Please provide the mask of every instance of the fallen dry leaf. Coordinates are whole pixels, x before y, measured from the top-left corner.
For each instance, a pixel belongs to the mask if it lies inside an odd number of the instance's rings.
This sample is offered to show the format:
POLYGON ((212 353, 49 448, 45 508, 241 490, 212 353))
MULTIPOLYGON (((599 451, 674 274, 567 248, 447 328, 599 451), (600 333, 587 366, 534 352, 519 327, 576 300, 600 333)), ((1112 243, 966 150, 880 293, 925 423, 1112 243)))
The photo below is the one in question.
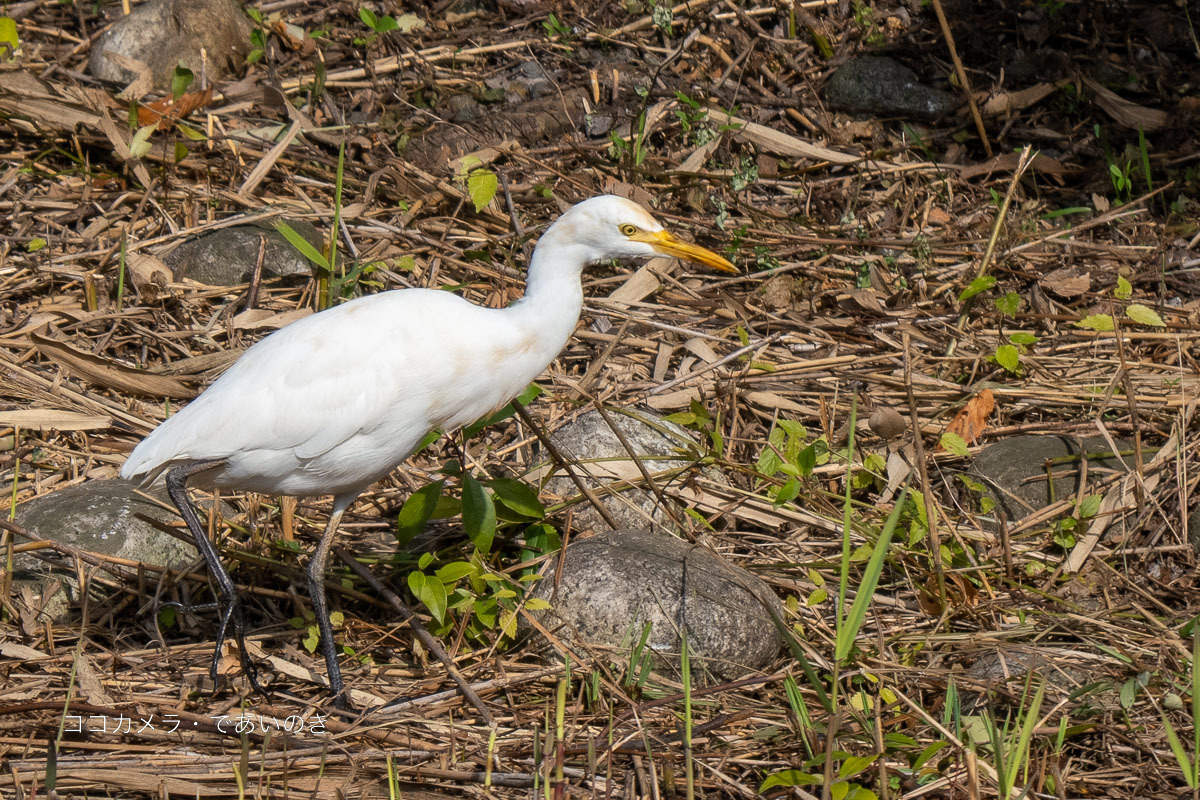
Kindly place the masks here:
POLYGON ((159 130, 165 129, 211 102, 214 89, 210 86, 203 91, 185 93, 177 99, 167 98, 138 105, 137 110, 139 125, 143 126, 156 124, 159 130))
POLYGON ((1091 289, 1090 273, 1075 267, 1064 267, 1045 274, 1037 283, 1046 291, 1066 299, 1070 299, 1082 295, 1091 289))
POLYGON ((968 401, 947 427, 947 431, 958 435, 969 444, 974 443, 987 427, 987 419, 995 407, 994 393, 989 389, 984 389, 968 401))

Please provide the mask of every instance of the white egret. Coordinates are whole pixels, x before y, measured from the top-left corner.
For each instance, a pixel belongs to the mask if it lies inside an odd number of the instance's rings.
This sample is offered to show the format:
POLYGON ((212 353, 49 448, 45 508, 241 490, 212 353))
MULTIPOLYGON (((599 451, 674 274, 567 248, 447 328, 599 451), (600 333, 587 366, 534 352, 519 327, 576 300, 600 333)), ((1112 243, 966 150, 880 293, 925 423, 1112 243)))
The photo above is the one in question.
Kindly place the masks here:
POLYGON ((428 289, 401 289, 358 298, 296 322, 260 340, 202 394, 152 432, 130 453, 120 475, 145 484, 166 472, 166 485, 219 587, 220 620, 210 674, 216 683, 220 649, 232 620, 244 671, 255 689, 262 691, 244 645, 244 624, 237 591, 187 496, 187 485, 295 496, 333 495, 332 512, 308 566, 308 583, 333 695, 341 701, 342 683, 324 585, 326 562, 340 518, 358 495, 405 460, 428 432, 438 427, 449 431, 499 410, 537 377, 564 347, 579 318, 583 297, 580 272, 590 263, 616 258, 668 255, 694 261, 725 272, 738 271, 729 261, 704 248, 676 239, 638 204, 608 194, 583 201, 562 214, 539 240, 530 262, 524 298, 504 309, 481 308, 450 292, 428 289))

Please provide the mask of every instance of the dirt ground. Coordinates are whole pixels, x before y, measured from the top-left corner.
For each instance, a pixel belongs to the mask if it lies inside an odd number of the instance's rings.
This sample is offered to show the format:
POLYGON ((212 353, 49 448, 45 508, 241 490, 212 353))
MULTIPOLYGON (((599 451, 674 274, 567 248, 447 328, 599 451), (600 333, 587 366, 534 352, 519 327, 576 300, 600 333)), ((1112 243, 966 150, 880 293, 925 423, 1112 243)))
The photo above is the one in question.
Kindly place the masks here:
MULTIPOLYGON (((34 0, 6 5, 20 47, 0 63, 0 486, 11 502, 0 524, 0 797, 888 797, 1186 797, 1200 785, 1200 684, 1195 683, 1197 366, 1200 349, 1200 44, 1194 3, 1108 1, 692 3, 459 0, 407 5, 287 0, 258 4, 227 78, 169 89, 98 82, 87 70, 95 41, 122 12, 119 4, 34 0), (520 297, 525 263, 541 230, 572 203, 608 191, 638 200, 675 231, 734 260, 743 274, 719 277, 688 264, 600 265, 585 274, 585 313, 569 345, 545 372, 527 418, 509 417, 463 439, 441 438, 354 504, 339 540, 430 625, 492 719, 490 726, 404 621, 340 562, 333 602, 350 686, 400 705, 381 717, 333 712, 307 627, 302 565, 329 511, 329 498, 222 497, 233 509, 215 526, 225 559, 247 598, 252 650, 278 691, 253 695, 231 656, 216 690, 206 682, 215 628, 213 614, 146 615, 160 572, 27 539, 21 505, 70 487, 114 478, 135 443, 255 341, 303 313, 357 294, 412 286, 445 287, 495 308, 520 297), (659 488, 687 508, 684 535, 761 577, 783 601, 794 645, 765 670, 731 683, 685 688, 676 675, 641 678, 626 657, 557 661, 517 634, 523 574, 551 563, 554 540, 577 535, 573 510, 544 493, 545 525, 504 518, 483 563, 516 591, 461 582, 455 596, 501 613, 451 609, 440 625, 411 593, 410 572, 471 557, 461 516, 436 519, 406 548, 396 547, 397 517, 409 496, 462 456, 475 476, 527 478, 540 428, 553 431, 599 402, 669 414, 697 437, 695 464, 659 488), (967 468, 982 450, 1021 435, 1052 434, 1116 441, 1130 471, 1097 475, 1046 508, 999 516, 967 468), (209 286, 174 274, 163 262, 172 246, 238 221, 311 223, 320 261, 338 241, 334 270, 209 286), (951 101, 945 114, 849 109, 828 96, 835 71, 861 56, 890 56, 951 101), (67 622, 47 623, 4 564, 34 548, 109 583, 110 597, 67 622), (857 626, 837 612, 879 579, 857 626)), ((161 576, 201 602, 212 596, 202 570, 161 576)), ((396 343, 339 342, 356 354, 396 343)))

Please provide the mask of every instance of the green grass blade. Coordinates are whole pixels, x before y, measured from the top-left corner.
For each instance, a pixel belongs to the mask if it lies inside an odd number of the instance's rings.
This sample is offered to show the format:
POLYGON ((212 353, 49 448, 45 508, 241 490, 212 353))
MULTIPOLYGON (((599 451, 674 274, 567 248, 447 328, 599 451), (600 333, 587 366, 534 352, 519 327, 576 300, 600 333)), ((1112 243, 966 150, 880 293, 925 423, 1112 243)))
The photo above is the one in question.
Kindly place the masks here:
POLYGON ((1197 788, 1196 771, 1194 766, 1177 735, 1175 729, 1164 714, 1162 718, 1169 746, 1181 769, 1188 787, 1194 790, 1197 788))
POLYGON ((882 571, 887 551, 907 496, 907 488, 902 490, 871 554, 855 599, 847 616, 837 632, 835 659, 839 662, 844 661, 849 654, 860 629, 882 571))
POLYGON ((288 242, 308 260, 326 272, 330 270, 329 261, 309 242, 289 225, 282 221, 277 221, 274 227, 288 242))

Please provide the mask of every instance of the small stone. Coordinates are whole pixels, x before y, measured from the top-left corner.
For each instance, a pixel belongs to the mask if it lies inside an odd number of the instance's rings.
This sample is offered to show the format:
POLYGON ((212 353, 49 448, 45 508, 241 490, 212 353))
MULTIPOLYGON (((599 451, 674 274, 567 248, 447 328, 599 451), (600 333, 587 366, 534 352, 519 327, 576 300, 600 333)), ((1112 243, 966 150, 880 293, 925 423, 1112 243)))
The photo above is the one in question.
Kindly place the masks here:
MULTIPOLYGON (((138 495, 133 484, 120 479, 89 481, 34 498, 18 507, 16 520, 32 536, 57 542, 76 548, 174 569, 183 568, 197 559, 197 551, 189 541, 169 535, 141 517, 167 525, 174 525, 180 518, 163 491, 148 492, 162 498, 162 505, 138 495)), ((14 563, 15 583, 32 587, 41 598, 41 614, 56 623, 70 619, 71 608, 79 602, 78 576, 74 569, 54 567, 30 554, 17 554, 14 563)), ((100 582, 93 582, 94 600, 104 600, 100 582)))
POLYGON ((609 114, 599 113, 590 113, 585 115, 584 122, 584 129, 585 133, 588 137, 595 138, 606 136, 612 129, 614 122, 613 116, 609 114))
POLYGON ((251 22, 238 0, 150 0, 114 22, 110 29, 97 38, 91 49, 89 71, 98 79, 124 84, 134 80, 137 74, 116 62, 122 57, 146 64, 155 88, 169 90, 174 69, 180 62, 198 77, 204 72, 211 83, 239 71, 250 49, 251 22), (118 59, 106 57, 105 52, 117 53, 118 59))
MULTIPOLYGON (((311 276, 314 266, 272 224, 252 223, 222 228, 197 235, 163 255, 162 259, 171 269, 176 280, 187 278, 211 286, 231 286, 247 282, 253 273, 261 247, 265 245, 262 273, 264 277, 311 276)), ((308 222, 284 219, 286 223, 318 251, 324 247, 323 236, 308 222)))
MULTIPOLYGON (((1056 435, 1025 435, 1006 438, 985 447, 974 459, 973 472, 984 478, 985 492, 994 499, 997 511, 1002 511, 1011 524, 1048 505, 1055 500, 1077 496, 1082 469, 1082 454, 1088 453, 1087 477, 1092 486, 1116 472, 1125 472, 1133 457, 1125 455, 1122 460, 1111 454, 1111 449, 1104 437, 1089 437, 1080 442, 1076 438, 1056 435), (1054 477, 1052 488, 1048 476, 1048 465, 1054 477)), ((1123 439, 1114 439, 1118 448, 1127 452, 1133 447, 1123 439)))
POLYGON ((788 274, 778 274, 765 281, 759 291, 762 296, 764 305, 771 311, 780 311, 791 308, 793 294, 795 287, 795 278, 788 274))
POLYGON ((877 407, 869 416, 868 425, 872 431, 885 440, 895 438, 904 433, 908 427, 907 423, 901 414, 892 407, 877 407))
POLYGON ((472 122, 478 118, 482 112, 480 104, 470 95, 461 94, 450 97, 447 102, 448 114, 451 121, 461 124, 472 122))
POLYGON ((534 588, 533 596, 548 601, 553 608, 532 613, 557 638, 568 644, 585 644, 590 648, 614 648, 618 659, 627 664, 631 647, 639 642, 645 625, 651 625, 647 644, 658 670, 679 677, 680 631, 687 629, 692 677, 698 685, 718 680, 735 680, 751 672, 767 668, 781 650, 784 641, 777 624, 783 624, 783 607, 765 582, 744 569, 728 562, 708 549, 668 535, 639 530, 616 530, 572 542, 560 557, 561 563, 534 588))
MULTIPOLYGON (((576 459, 579 466, 573 468, 601 498, 605 507, 621 528, 641 528, 652 522, 671 531, 677 528, 652 491, 640 488, 626 488, 612 495, 609 490, 613 485, 627 482, 642 483, 642 474, 617 436, 598 412, 591 410, 554 432, 551 438, 565 457, 576 459)), ((650 412, 626 408, 610 408, 608 413, 648 472, 652 474, 670 470, 685 470, 701 459, 700 447, 687 430, 650 412)), ((553 471, 542 488, 550 498, 568 499, 579 497, 579 490, 568 475, 544 462, 541 469, 553 471)), ((589 501, 585 499, 575 505, 572 523, 576 529, 601 531, 612 528, 589 501)), ((713 480, 724 481, 718 469, 707 469, 704 474, 713 480)), ((672 509, 678 518, 682 516, 682 508, 675 504, 672 509)), ((678 478, 659 478, 660 486, 665 483, 678 478)))
POLYGON ((955 98, 950 93, 924 85, 913 71, 890 58, 879 56, 862 56, 848 61, 829 78, 824 90, 825 96, 830 105, 847 111, 880 114, 895 114, 926 119, 939 119, 955 106, 955 98))

